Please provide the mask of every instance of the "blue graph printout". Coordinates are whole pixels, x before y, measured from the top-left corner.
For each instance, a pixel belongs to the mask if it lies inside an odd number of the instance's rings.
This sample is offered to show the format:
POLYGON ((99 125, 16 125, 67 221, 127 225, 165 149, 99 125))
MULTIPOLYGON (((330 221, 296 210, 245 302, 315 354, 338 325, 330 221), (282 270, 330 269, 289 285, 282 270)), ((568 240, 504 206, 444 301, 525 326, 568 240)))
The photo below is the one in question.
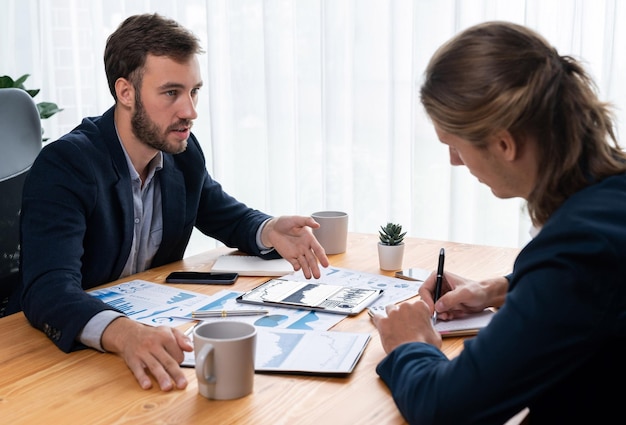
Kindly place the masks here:
MULTIPOLYGON (((242 292, 227 290, 223 290, 211 296, 209 302, 198 310, 225 310, 229 311, 234 310, 255 308, 266 310, 269 314, 262 316, 236 316, 231 319, 246 322, 258 327, 271 328, 310 330, 325 330, 329 329, 347 316, 328 313, 316 312, 300 309, 265 306, 254 306, 240 303, 235 300, 242 292)), ((217 321, 226 319, 218 317, 219 318, 207 318, 203 321, 217 321)))
POLYGON ((351 373, 370 338, 369 334, 331 331, 303 331, 280 329, 260 329, 257 336, 260 349, 256 351, 255 362, 255 370, 260 371, 271 372, 342 373, 351 373))
MULTIPOLYGON (((370 338, 369 334, 326 331, 346 316, 281 307, 258 307, 269 313, 263 316, 237 316, 233 318, 209 318, 204 321, 229 320, 248 321, 257 327, 257 347, 254 367, 259 371, 275 372, 341 374, 350 373, 361 355, 370 338)), ((88 292, 93 296, 125 313, 130 318, 149 325, 179 326, 191 321, 191 311, 250 309, 250 305, 244 305, 235 301, 242 292, 223 290, 211 296, 142 280, 135 280, 128 282, 88 292)), ((186 353, 182 366, 193 366, 194 361, 193 353, 186 353)))
MULTIPOLYGON (((351 373, 361 356, 370 338, 369 333, 359 333, 328 331, 310 331, 304 330, 257 328, 257 341, 255 353, 255 371, 260 372, 268 372, 306 374, 346 374, 351 373)), ((181 365, 187 367, 194 367, 195 363, 194 354, 186 352, 185 359, 181 365)))
MULTIPOLYGON (((211 296, 174 287, 141 280, 134 280, 124 283, 88 292, 93 296, 125 313, 130 318, 145 324, 156 326, 160 325, 179 326, 192 321, 191 313, 194 311, 247 309, 256 308, 236 302, 236 298, 243 292, 223 290, 211 296)), ((244 321, 261 327, 298 329, 305 330, 328 330, 346 316, 326 313, 313 312, 305 310, 274 307, 258 307, 258 309, 267 310, 269 314, 262 316, 237 316, 233 318, 207 318, 203 321, 233 320, 244 321)))
POLYGON ((134 280, 113 286, 88 292, 93 296, 114 307, 122 312, 132 319, 145 324, 154 325, 166 325, 177 326, 189 321, 177 318, 190 315, 192 311, 200 308, 208 302, 210 297, 203 294, 141 280, 134 280))

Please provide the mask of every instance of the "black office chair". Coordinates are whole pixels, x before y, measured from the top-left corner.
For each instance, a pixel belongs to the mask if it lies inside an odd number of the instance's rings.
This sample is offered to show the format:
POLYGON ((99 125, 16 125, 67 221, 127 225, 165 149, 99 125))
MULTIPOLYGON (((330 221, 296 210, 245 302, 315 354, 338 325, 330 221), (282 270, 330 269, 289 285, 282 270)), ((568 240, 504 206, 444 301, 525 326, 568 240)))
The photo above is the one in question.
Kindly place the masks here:
POLYGON ((19 261, 20 257, 19 234, 19 217, 20 213, 23 183, 32 164, 42 147, 41 123, 39 113, 34 101, 26 91, 14 88, 1 88, 0 93, 0 248, 0 318, 4 313, 9 296, 19 283, 19 261))

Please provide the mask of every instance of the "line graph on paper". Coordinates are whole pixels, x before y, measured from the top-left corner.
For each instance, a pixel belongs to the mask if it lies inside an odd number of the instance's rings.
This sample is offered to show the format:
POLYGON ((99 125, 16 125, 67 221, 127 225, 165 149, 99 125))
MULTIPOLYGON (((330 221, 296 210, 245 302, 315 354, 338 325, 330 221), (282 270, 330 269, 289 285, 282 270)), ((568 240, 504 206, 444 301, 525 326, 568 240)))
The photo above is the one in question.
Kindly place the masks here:
POLYGON ((263 330, 258 331, 259 346, 263 348, 256 351, 255 366, 256 371, 303 371, 323 373, 347 373, 351 371, 359 357, 368 339, 368 335, 339 332, 296 331, 283 329, 263 330))

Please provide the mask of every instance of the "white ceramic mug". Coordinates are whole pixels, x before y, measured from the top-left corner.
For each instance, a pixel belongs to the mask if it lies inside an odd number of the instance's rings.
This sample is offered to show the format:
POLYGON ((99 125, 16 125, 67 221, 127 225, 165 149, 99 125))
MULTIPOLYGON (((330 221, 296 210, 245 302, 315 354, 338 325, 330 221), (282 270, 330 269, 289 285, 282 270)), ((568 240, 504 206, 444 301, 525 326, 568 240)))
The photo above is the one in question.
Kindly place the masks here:
POLYGON ((338 254, 346 252, 348 228, 348 213, 337 211, 319 211, 311 215, 320 225, 318 229, 313 229, 313 234, 322 246, 327 254, 338 254))
POLYGON ((240 398, 250 394, 253 390, 255 368, 254 364, 256 345, 256 329, 252 324, 236 321, 226 320, 201 324, 194 329, 194 346, 195 368, 198 384, 198 390, 201 395, 210 399, 225 400, 240 398))

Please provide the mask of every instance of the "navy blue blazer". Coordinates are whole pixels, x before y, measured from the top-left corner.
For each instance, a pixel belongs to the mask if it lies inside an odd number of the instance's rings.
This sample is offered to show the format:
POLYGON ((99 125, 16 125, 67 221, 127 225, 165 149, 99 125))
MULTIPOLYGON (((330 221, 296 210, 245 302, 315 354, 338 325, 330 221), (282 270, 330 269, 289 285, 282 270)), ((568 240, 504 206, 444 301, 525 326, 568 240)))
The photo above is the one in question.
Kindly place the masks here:
POLYGON ((506 301, 489 324, 474 338, 466 340, 459 356, 450 360, 438 349, 425 343, 407 343, 396 348, 378 365, 377 372, 388 386, 401 413, 409 424, 502 424, 525 407, 530 408, 530 424, 596 424, 613 423, 616 417, 623 417, 624 392, 623 385, 626 380, 626 175, 617 175, 590 186, 571 196, 547 221, 538 235, 523 248, 515 262, 506 301))
MULTIPOLYGON (((21 262, 22 280, 21 307, 32 326, 42 330, 61 349, 66 352, 81 347, 76 342, 77 335, 94 315, 111 307, 87 294, 84 290, 118 279, 129 256, 133 235, 133 204, 130 175, 124 153, 116 136, 112 107, 100 117, 86 118, 70 133, 44 147, 32 167, 24 187, 21 217, 21 262)), ((207 172, 204 155, 195 136, 191 135, 185 152, 176 155, 164 154, 163 169, 158 171, 162 195, 163 217, 162 241, 150 267, 157 267, 182 258, 194 226, 203 233, 251 255, 261 255, 256 242, 256 233, 260 224, 270 216, 247 206, 227 194, 207 172)), ((279 256, 274 250, 267 257, 279 256)))

